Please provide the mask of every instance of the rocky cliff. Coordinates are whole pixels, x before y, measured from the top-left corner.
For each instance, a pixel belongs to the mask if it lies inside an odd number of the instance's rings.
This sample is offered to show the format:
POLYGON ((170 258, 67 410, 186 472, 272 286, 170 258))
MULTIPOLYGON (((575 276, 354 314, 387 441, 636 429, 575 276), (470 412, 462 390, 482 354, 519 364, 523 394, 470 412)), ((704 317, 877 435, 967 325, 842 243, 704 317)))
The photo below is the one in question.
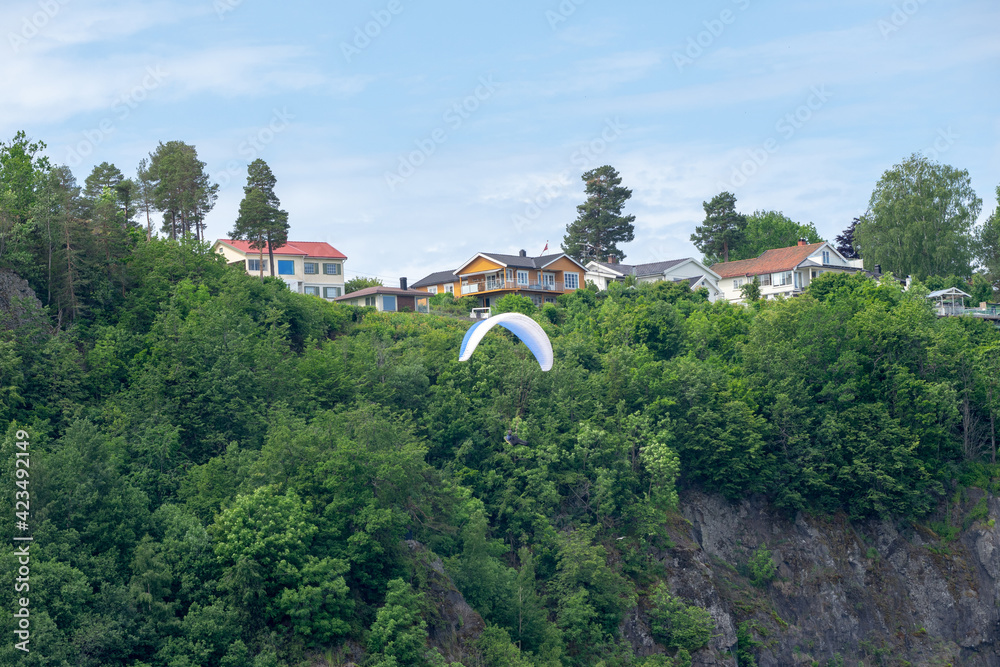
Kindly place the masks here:
MULTIPOLYGON (((693 655, 695 665, 736 665, 737 655, 752 656, 758 665, 948 665, 1000 666, 1000 525, 1000 498, 976 489, 960 491, 942 515, 927 523, 876 521, 854 525, 842 517, 780 516, 762 498, 731 504, 721 497, 689 492, 682 497, 683 521, 672 528, 675 547, 660 554, 674 592, 710 610, 717 624, 717 635, 711 645, 693 655), (748 563, 763 544, 777 568, 772 579, 753 585, 748 563)), ((622 626, 626 635, 643 653, 655 651, 640 605, 622 626)))

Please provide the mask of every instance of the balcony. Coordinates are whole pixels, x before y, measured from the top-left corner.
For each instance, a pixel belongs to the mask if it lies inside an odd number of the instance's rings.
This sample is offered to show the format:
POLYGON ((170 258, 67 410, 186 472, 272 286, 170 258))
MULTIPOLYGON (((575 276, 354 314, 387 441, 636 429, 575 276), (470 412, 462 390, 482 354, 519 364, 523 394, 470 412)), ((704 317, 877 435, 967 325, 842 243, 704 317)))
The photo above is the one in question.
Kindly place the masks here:
POLYGON ((546 292, 556 292, 561 293, 565 291, 563 281, 552 281, 540 283, 536 281, 530 281, 526 283, 496 279, 488 279, 479 281, 462 282, 461 289, 462 295, 473 294, 502 290, 520 290, 546 292))

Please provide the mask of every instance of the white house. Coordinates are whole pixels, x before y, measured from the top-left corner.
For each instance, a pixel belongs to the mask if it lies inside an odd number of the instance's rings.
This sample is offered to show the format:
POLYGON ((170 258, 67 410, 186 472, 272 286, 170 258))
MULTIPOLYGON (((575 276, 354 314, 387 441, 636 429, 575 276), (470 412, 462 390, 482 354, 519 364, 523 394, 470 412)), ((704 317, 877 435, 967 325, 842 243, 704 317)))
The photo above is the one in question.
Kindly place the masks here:
POLYGON ((795 246, 768 250, 755 258, 714 264, 711 268, 720 277, 718 284, 726 299, 732 302, 743 302, 741 287, 757 278, 762 298, 774 298, 779 295, 790 296, 801 294, 813 279, 826 272, 851 273, 864 271, 863 259, 850 260, 845 258, 828 242, 810 244, 803 239, 795 246))
POLYGON ((719 275, 699 261, 693 258, 683 258, 674 260, 634 265, 630 265, 593 261, 588 262, 585 279, 594 283, 601 290, 606 289, 611 282, 622 281, 629 276, 634 276, 639 283, 649 283, 661 281, 670 281, 674 282, 687 281, 693 291, 705 286, 709 294, 709 300, 713 302, 724 295, 718 285, 719 275))

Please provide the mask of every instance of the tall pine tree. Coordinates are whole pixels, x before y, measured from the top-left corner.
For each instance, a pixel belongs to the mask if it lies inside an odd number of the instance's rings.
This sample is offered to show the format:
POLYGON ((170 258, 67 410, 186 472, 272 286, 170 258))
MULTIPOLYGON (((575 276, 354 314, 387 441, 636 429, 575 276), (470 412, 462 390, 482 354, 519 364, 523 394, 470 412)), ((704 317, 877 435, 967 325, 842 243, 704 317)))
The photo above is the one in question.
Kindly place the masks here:
MULTIPOLYGON (((249 165, 247 184, 244 189, 245 195, 240 205, 238 217, 231 232, 232 238, 250 241, 250 247, 261 252, 266 247, 268 251, 270 275, 274 276, 274 262, 273 251, 285 245, 288 237, 288 214, 280 209, 280 202, 274 191, 276 179, 266 162, 258 158, 249 165)), ((263 277, 263 265, 259 274, 263 277)))
POLYGON ((626 201, 631 197, 632 191, 621 185, 621 178, 616 170, 608 164, 582 174, 587 196, 586 202, 577 207, 578 217, 574 222, 567 226, 562 248, 569 255, 582 262, 591 259, 603 261, 609 256, 614 256, 619 262, 625 255, 616 244, 631 242, 634 238, 634 215, 622 215, 622 209, 626 201))
POLYGON ((743 241, 747 224, 747 217, 735 210, 736 196, 729 192, 722 192, 703 204, 706 215, 704 223, 696 227, 690 238, 694 244, 705 256, 707 263, 712 264, 719 261, 728 262, 730 249, 743 241))

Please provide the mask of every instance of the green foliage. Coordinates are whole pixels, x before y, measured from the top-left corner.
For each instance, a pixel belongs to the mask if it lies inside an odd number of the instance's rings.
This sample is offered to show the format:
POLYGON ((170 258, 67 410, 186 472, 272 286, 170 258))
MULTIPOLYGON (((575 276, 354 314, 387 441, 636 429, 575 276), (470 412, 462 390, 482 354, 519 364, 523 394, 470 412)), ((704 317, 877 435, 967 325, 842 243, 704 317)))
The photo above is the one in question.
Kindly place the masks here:
POLYGON ((751 584, 757 587, 763 588, 775 578, 777 570, 777 566, 773 561, 770 551, 765 544, 761 544, 748 561, 747 567, 751 584))
POLYGON ((650 606, 649 615, 651 632, 657 641, 669 647, 690 651, 694 651, 708 644, 712 637, 712 633, 715 628, 714 621, 707 610, 697 606, 684 604, 681 600, 671 594, 665 583, 659 583, 649 597, 650 606))
POLYGON ((381 286, 383 284, 381 280, 377 278, 370 278, 358 276, 346 281, 344 289, 345 294, 357 291, 369 287, 381 286))
POLYGON ((819 235, 813 223, 799 224, 777 211, 765 211, 759 210, 746 217, 746 226, 743 231, 742 239, 735 245, 730 248, 730 261, 749 259, 757 257, 767 250, 795 246, 799 240, 805 238, 810 244, 824 241, 819 235))
POLYGON ((748 282, 741 286, 740 290, 742 297, 746 302, 753 303, 759 301, 761 297, 760 283, 758 277, 754 276, 753 280, 748 282))
POLYGON ((855 238, 868 265, 882 265, 882 270, 900 276, 913 275, 920 279, 933 275, 970 275, 973 256, 973 227, 983 204, 972 189, 968 172, 933 162, 918 153, 883 173, 872 194, 867 211, 856 227, 855 238))
POLYGON ((564 252, 578 260, 596 259, 603 261, 610 255, 620 260, 626 255, 618 248, 618 243, 627 243, 634 240, 634 215, 623 215, 621 210, 633 192, 621 185, 621 178, 616 170, 608 164, 584 173, 581 177, 585 184, 586 202, 577 207, 578 215, 576 220, 567 227, 562 246, 564 252))
MULTIPOLYGON (((824 274, 801 297, 744 307, 708 300, 683 284, 664 283, 577 290, 536 311, 554 346, 556 365, 545 373, 514 338, 491 334, 468 363, 455 359, 468 319, 352 309, 291 293, 279 279, 245 276, 196 239, 142 239, 105 184, 117 177, 109 167, 97 175, 90 200, 82 198, 68 170, 40 169, 30 213, 12 230, 0 262, 21 268, 47 310, 22 300, 6 308, 0 344, 0 411, 15 427, 0 443, 3 470, 12 475, 16 427, 32 431, 32 522, 43 550, 31 567, 38 580, 38 664, 109 665, 296 665, 314 653, 341 656, 372 639, 370 664, 442 664, 442 654, 427 649, 428 633, 443 628, 426 566, 439 558, 464 597, 488 622, 488 631, 465 654, 486 664, 683 664, 713 630, 704 613, 661 590, 646 605, 672 655, 636 659, 618 632, 639 591, 662 576, 649 550, 665 547, 681 489, 695 487, 736 499, 758 492, 784 510, 927 522, 949 483, 998 491, 989 432, 1000 410, 1000 331, 972 318, 936 318, 918 282, 907 292, 888 276, 877 283, 860 274, 824 274), (505 441, 509 429, 528 445, 505 441)), ((932 526, 949 538, 983 517, 981 504, 932 526)), ((764 548, 744 570, 764 584, 775 572, 764 548)), ((464 316, 469 301, 436 294, 440 308, 464 316)), ((741 664, 752 656, 754 627, 743 626, 741 664)), ((9 646, 0 648, 0 663, 13 661, 9 646)), ((13 497, 4 496, 0 506, 13 513, 13 497)), ((10 570, 9 545, 0 560, 10 570)))
POLYGON ((524 314, 531 316, 537 313, 538 309, 531 300, 530 298, 519 294, 512 293, 507 294, 500 298, 492 305, 491 310, 492 315, 509 312, 515 312, 524 314))
POLYGON ((394 579, 389 582, 384 605, 379 611, 371 628, 367 644, 368 650, 373 656, 373 665, 426 665, 424 656, 427 639, 426 623, 420 616, 420 595, 413 591, 412 587, 401 579, 394 579))
POLYGON ((730 251, 745 242, 745 232, 747 225, 747 217, 735 210, 736 198, 732 193, 722 192, 703 204, 706 216, 704 222, 696 227, 690 239, 705 256, 706 263, 711 264, 721 261, 731 261, 730 251))
POLYGON ((737 642, 736 657, 739 665, 744 666, 754 667, 757 665, 754 650, 763 644, 754 639, 753 634, 754 624, 749 621, 743 621, 738 624, 737 629, 737 642))

